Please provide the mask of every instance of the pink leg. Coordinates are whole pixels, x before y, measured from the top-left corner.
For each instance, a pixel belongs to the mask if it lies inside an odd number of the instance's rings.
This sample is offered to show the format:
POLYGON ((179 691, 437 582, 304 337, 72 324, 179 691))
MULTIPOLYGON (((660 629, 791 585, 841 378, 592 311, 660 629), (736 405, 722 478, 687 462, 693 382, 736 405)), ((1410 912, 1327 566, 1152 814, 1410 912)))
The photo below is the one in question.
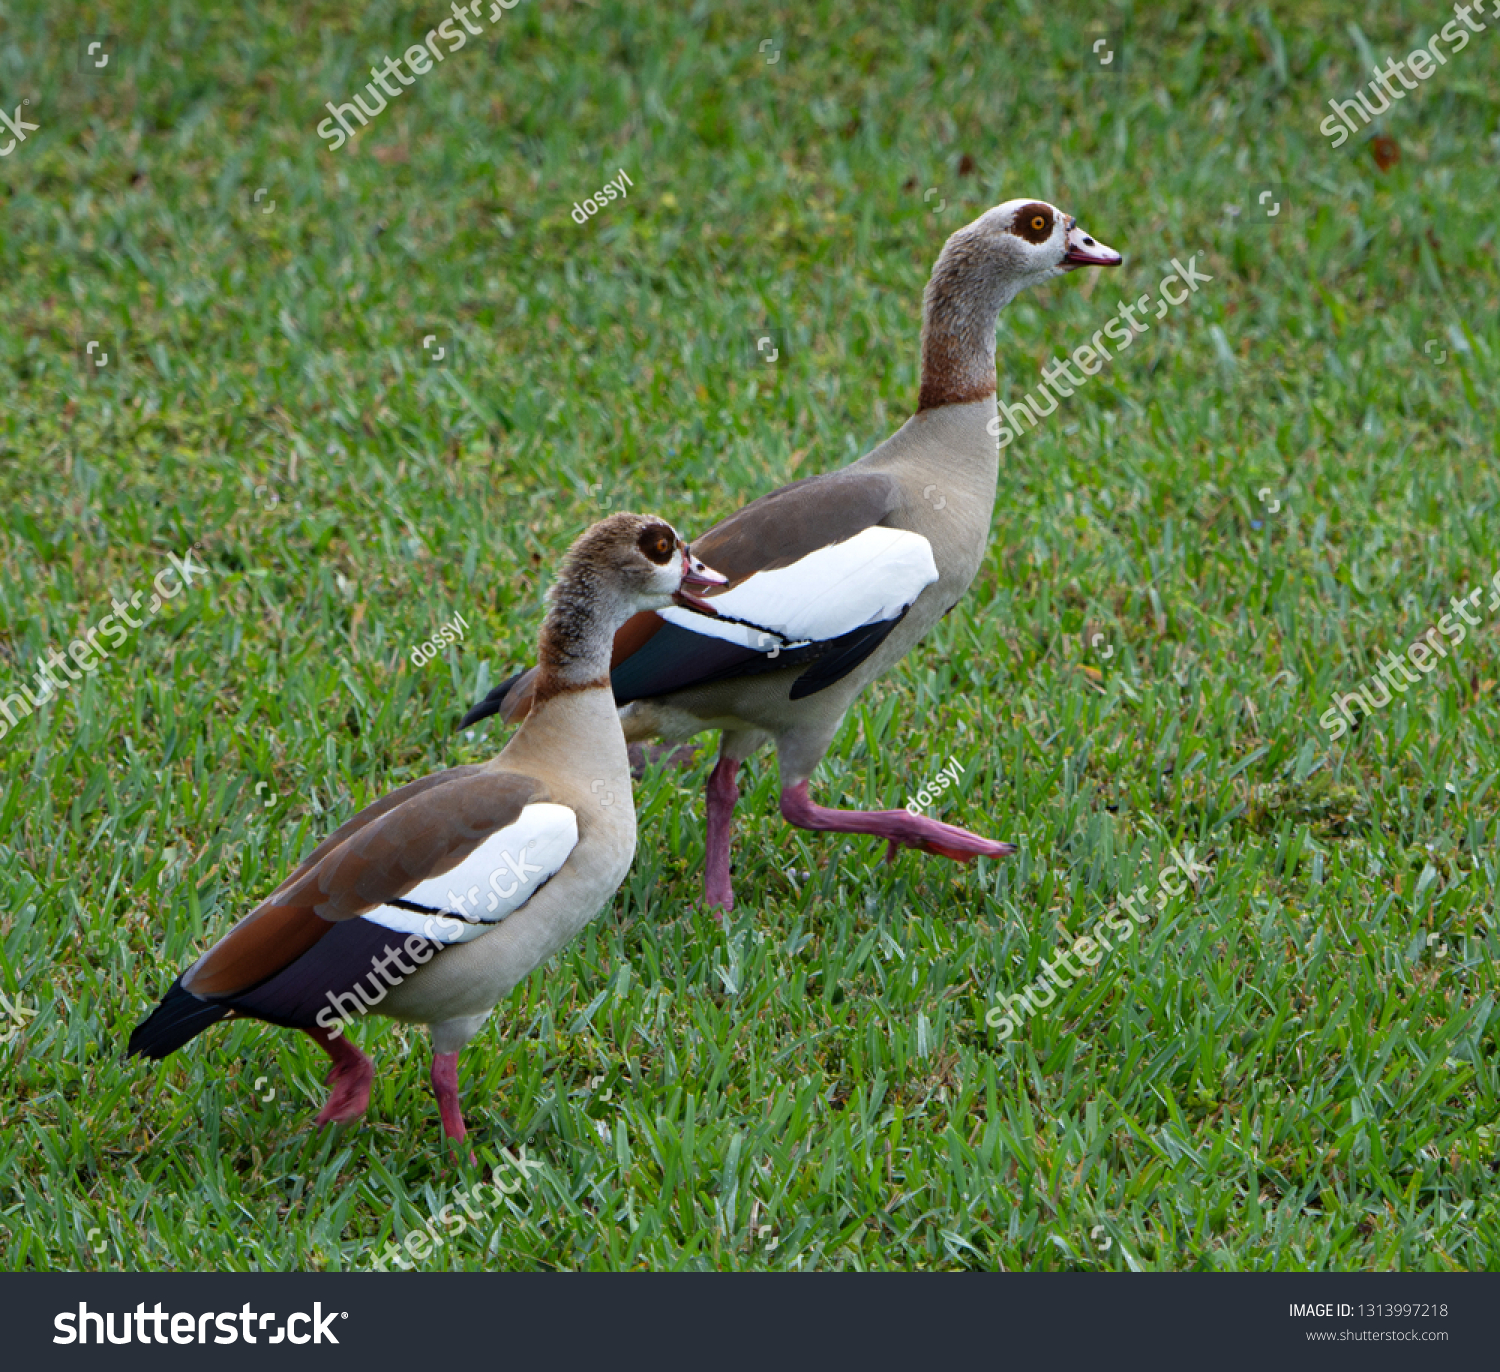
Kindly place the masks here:
POLYGON ((816 805, 808 798, 808 782, 804 781, 781 791, 780 806, 784 819, 798 827, 815 830, 876 835, 888 839, 887 861, 893 861, 900 847, 908 846, 963 862, 971 861, 976 856, 1004 857, 1016 852, 1015 845, 988 840, 963 829, 903 810, 865 811, 830 809, 816 805))
POLYGON ((468 1132, 460 1110, 457 1071, 458 1051, 450 1053, 434 1054, 431 1071, 431 1080, 437 1100, 445 1135, 456 1144, 462 1143, 468 1132))
POLYGON ((734 905, 730 864, 732 816, 739 795, 736 778, 739 762, 721 755, 707 783, 706 802, 706 837, 705 900, 710 909, 732 910, 734 905))
POLYGON ((335 1035, 322 1028, 310 1028, 305 1031, 326 1051, 333 1062, 324 1082, 334 1088, 315 1122, 317 1127, 358 1118, 367 1111, 373 1077, 373 1061, 342 1034, 335 1035))

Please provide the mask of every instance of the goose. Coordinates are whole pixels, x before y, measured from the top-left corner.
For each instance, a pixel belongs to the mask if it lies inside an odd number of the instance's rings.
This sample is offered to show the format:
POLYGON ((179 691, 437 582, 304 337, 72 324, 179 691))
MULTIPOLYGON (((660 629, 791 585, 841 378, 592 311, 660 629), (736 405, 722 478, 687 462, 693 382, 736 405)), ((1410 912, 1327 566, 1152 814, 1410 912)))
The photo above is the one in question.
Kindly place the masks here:
MULTIPOLYGON (((780 771, 780 812, 802 829, 872 835, 886 840, 888 861, 906 846, 959 861, 1010 855, 1016 848, 907 810, 857 811, 818 806, 809 796, 809 781, 851 705, 864 689, 905 655, 962 598, 984 558, 997 488, 999 432, 996 398, 995 331, 999 312, 1023 289, 1086 266, 1118 266, 1123 257, 1084 232, 1073 217, 1042 201, 1017 199, 991 208, 947 239, 925 289, 921 342, 921 377, 916 413, 894 434, 848 467, 782 486, 738 511, 696 540, 695 550, 730 579, 711 597, 715 618, 684 606, 639 614, 616 633, 611 679, 627 741, 678 744, 705 730, 721 731, 720 754, 706 786, 705 903, 718 912, 734 908, 729 846, 739 767, 753 752, 774 742, 780 771)), ((463 729, 494 713, 514 722, 530 710, 539 678, 534 667, 499 684, 459 722, 463 729)))
POLYGON ((619 512, 591 527, 571 546, 549 595, 529 716, 500 753, 486 763, 456 766, 401 786, 362 810, 325 839, 280 885, 178 978, 128 1042, 129 1055, 161 1060, 221 1018, 248 1017, 306 1032, 328 1053, 330 1093, 316 1126, 358 1118, 368 1107, 374 1064, 347 1036, 347 1026, 368 1011, 430 1027, 433 1050, 431 1079, 444 1132, 456 1145, 467 1133, 459 1103, 457 1057, 503 996, 569 941, 613 896, 632 862, 636 839, 628 754, 607 677, 613 635, 631 616, 674 604, 714 614, 693 592, 724 584, 664 519, 619 512))

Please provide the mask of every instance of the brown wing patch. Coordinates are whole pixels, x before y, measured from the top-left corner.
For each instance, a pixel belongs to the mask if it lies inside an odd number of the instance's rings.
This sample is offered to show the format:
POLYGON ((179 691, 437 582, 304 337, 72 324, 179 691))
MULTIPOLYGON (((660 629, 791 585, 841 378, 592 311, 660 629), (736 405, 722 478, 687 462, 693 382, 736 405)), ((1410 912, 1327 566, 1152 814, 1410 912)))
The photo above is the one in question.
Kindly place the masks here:
POLYGON ((261 983, 298 959, 335 926, 301 905, 264 904, 242 921, 181 978, 184 988, 201 997, 211 998, 232 995, 261 983))
POLYGON ((272 895, 205 954, 183 978, 183 987, 200 996, 236 995, 280 972, 315 945, 339 921, 348 920, 408 893, 418 882, 451 870, 492 833, 514 822, 526 804, 548 798, 546 787, 534 778, 467 765, 409 785, 362 811, 327 840, 272 895))
POLYGON ((1039 202, 1034 202, 1021 207, 1015 214, 1010 231, 1030 243, 1037 244, 1045 242, 1052 235, 1055 219, 1053 207, 1039 202))
POLYGON ((525 804, 548 797, 545 785, 532 777, 483 770, 416 796, 353 835, 304 878, 294 892, 316 901, 313 907, 322 918, 336 920, 351 918, 407 893, 418 882, 447 871, 460 862, 490 834, 516 821, 525 804))
POLYGON ((846 470, 796 481, 752 502, 693 542, 693 554, 729 578, 731 587, 756 572, 787 566, 819 548, 846 541, 868 528, 879 524, 897 507, 901 486, 886 473, 846 470))
POLYGON ((397 806, 435 786, 445 784, 461 777, 480 773, 484 770, 479 764, 466 764, 420 778, 404 785, 377 800, 353 816, 322 842, 303 861, 269 896, 264 904, 269 904, 280 894, 300 879, 353 833, 371 823, 397 806))

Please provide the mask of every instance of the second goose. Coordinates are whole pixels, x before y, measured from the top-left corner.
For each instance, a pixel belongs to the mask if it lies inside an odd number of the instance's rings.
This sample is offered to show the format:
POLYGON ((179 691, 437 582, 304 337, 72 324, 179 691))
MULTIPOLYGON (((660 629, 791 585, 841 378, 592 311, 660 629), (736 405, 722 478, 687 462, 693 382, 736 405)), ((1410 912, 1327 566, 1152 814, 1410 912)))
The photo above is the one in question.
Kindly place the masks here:
MULTIPOLYGON (((1045 201, 1014 200, 998 205, 949 237, 924 292, 920 389, 915 414, 891 437, 845 469, 791 483, 757 500, 702 535, 693 548, 730 580, 712 600, 718 618, 681 607, 636 615, 615 635, 611 680, 627 740, 681 742, 708 728, 722 731, 720 757, 708 781, 705 892, 709 906, 731 908, 730 835, 738 769, 746 757, 769 742, 776 745, 781 776, 780 812, 788 822, 805 829, 870 834, 886 840, 891 858, 903 845, 962 861, 1014 853, 1014 847, 903 809, 864 811, 826 808, 809 798, 808 784, 850 706, 867 685, 905 655, 963 595, 979 569, 986 550, 998 478, 995 333, 999 312, 1022 290, 1082 267, 1118 265, 1122 255, 1090 237, 1071 216, 1045 201)), ((499 685, 462 720, 462 728, 498 711, 507 721, 522 718, 533 706, 538 677, 535 667, 499 685)))

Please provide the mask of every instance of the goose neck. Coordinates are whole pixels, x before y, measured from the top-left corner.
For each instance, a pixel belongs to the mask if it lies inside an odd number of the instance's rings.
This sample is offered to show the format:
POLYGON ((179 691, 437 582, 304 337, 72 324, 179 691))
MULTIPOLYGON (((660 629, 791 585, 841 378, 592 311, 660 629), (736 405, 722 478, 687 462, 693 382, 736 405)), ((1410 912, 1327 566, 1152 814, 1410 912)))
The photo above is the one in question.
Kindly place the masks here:
POLYGON ((928 410, 942 405, 970 403, 996 393, 995 332, 1000 312, 1019 292, 1022 283, 1006 277, 973 251, 954 251, 952 243, 943 252, 924 293, 921 381, 918 410, 928 410))
POLYGON ((583 568, 560 580, 551 591, 549 609, 538 640, 538 669, 535 697, 538 704, 550 696, 608 685, 614 633, 630 614, 621 597, 583 568))

